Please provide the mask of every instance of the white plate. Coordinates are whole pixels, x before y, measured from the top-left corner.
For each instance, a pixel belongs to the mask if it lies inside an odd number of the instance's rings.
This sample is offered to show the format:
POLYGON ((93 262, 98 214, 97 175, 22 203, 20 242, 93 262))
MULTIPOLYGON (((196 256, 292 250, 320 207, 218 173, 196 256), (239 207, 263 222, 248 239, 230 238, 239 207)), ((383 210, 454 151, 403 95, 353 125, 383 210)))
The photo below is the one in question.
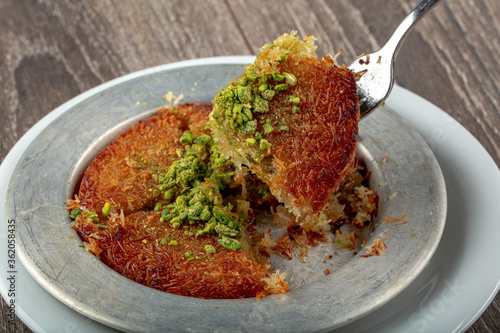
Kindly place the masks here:
MULTIPOLYGON (((438 159, 448 185, 449 215, 442 241, 430 264, 418 278, 396 298, 375 312, 344 327, 342 331, 356 332, 367 329, 385 331, 459 331, 471 325, 494 297, 499 287, 500 267, 490 264, 500 252, 498 243, 483 241, 500 230, 495 224, 498 208, 493 206, 491 198, 499 198, 500 179, 498 168, 477 141, 455 121, 433 105, 396 86, 387 105, 405 118, 428 142, 438 159)), ((18 263, 16 278, 16 304, 18 316, 34 331, 61 331, 70 330, 95 331, 111 331, 111 329, 94 322, 66 307, 41 288, 18 263), (33 299, 37 301, 35 307, 33 299)), ((63 111, 60 107, 40 121, 20 140, 6 158, 0 169, 0 200, 5 200, 7 185, 17 161, 24 150, 43 128, 60 115, 63 111)), ((253 61, 248 57, 231 57, 225 62, 246 63, 253 61)), ((6 240, 6 220, 0 223, 0 239, 6 240)), ((7 256, 0 257, 0 266, 7 272, 7 256)), ((6 298, 7 287, 4 278, 0 284, 2 295, 6 298)), ((92 94, 92 90, 77 97, 80 101, 92 94)), ((201 59, 188 63, 195 64, 214 60, 201 59)), ((105 85, 117 84, 116 79, 105 85)), ((176 64, 182 66, 187 62, 176 64)))

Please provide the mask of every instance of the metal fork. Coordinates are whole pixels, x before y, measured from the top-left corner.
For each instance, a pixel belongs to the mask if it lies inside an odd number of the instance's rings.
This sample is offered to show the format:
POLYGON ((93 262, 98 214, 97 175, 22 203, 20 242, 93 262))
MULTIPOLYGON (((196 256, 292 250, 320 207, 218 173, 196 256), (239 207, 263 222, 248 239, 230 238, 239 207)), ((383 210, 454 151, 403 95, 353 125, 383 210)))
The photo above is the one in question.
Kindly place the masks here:
POLYGON ((386 100, 394 85, 394 67, 395 59, 406 37, 417 21, 423 17, 439 0, 423 0, 408 14, 395 31, 389 40, 379 51, 369 54, 360 56, 348 66, 353 72, 363 73, 357 84, 360 108, 360 115, 362 119, 373 111, 386 100))

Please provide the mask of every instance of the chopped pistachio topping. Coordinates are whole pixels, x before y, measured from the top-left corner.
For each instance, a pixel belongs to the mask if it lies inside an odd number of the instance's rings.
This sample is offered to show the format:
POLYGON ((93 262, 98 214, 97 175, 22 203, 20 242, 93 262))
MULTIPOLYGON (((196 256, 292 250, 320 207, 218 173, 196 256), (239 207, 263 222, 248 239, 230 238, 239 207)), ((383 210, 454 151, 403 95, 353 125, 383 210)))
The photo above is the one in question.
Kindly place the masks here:
POLYGON ((264 134, 267 135, 273 132, 274 130, 274 129, 269 123, 265 123, 263 126, 264 134))
POLYGON ((230 237, 234 237, 238 238, 242 236, 241 235, 238 231, 227 226, 223 224, 219 224, 215 226, 215 231, 220 235, 222 235, 230 237))
POLYGON ((105 218, 106 217, 110 215, 110 212, 111 206, 109 202, 106 202, 103 207, 102 210, 102 214, 105 218))
POLYGON ((265 149, 269 149, 271 148, 271 144, 265 139, 261 139, 259 145, 260 149, 264 150, 265 149))
POLYGON ((250 70, 246 72, 248 79, 253 81, 257 80, 258 77, 256 72, 252 70, 250 70))
POLYGON ((84 219, 87 219, 89 218, 93 221, 91 222, 97 223, 99 222, 99 218, 97 214, 94 212, 88 212, 84 215, 84 219))
POLYGON ((75 209, 71 210, 71 211, 69 215, 71 219, 75 219, 81 214, 81 210, 79 209, 75 209))
MULTIPOLYGON (((214 101, 214 109, 212 113, 213 120, 216 122, 216 126, 224 131, 236 131, 243 134, 242 140, 249 144, 248 149, 261 148, 254 151, 259 155, 265 150, 260 147, 260 141, 262 137, 271 134, 274 130, 270 123, 271 117, 266 115, 270 108, 269 104, 277 94, 287 91, 290 87, 297 84, 297 78, 292 74, 284 72, 282 73, 276 68, 266 74, 257 67, 248 66, 244 74, 237 79, 229 83, 227 87, 217 92, 214 101)), ((287 104, 292 104, 292 112, 297 114, 301 109, 297 106, 300 102, 300 98, 292 95, 286 101, 287 104)), ((277 61, 282 63, 288 61, 288 54, 285 52, 277 61)), ((269 149, 270 142, 267 141, 265 149, 269 149)))
POLYGON ((244 124, 242 129, 242 133, 246 134, 248 133, 250 134, 255 132, 257 128, 257 121, 255 120, 251 121, 250 121, 244 124))
POLYGON ((253 138, 248 138, 247 137, 246 142, 252 145, 256 145, 257 143, 257 141, 253 138))
POLYGON ((277 73, 274 73, 271 77, 275 82, 279 82, 284 80, 285 79, 284 75, 281 74, 276 72, 277 73))
POLYGON ((194 140, 194 142, 195 144, 204 143, 204 144, 209 143, 212 139, 209 135, 205 134, 202 134, 194 140))
POLYGON ((283 73, 284 78, 285 82, 291 86, 293 86, 297 84, 297 79, 293 74, 287 73, 283 73))
POLYGON ((236 251, 240 249, 241 249, 242 246, 240 242, 232 238, 224 236, 222 236, 218 241, 221 245, 229 249, 236 251))
POLYGON ((296 96, 291 95, 287 101, 284 102, 288 104, 291 103, 295 104, 293 105, 298 105, 300 102, 300 98, 298 97, 294 97, 296 96))
POLYGON ((275 86, 274 87, 275 90, 278 91, 278 92, 287 90, 289 88, 289 84, 285 83, 283 84, 279 84, 275 86))
POLYGON ((173 189, 171 189, 167 190, 164 194, 164 198, 167 200, 171 200, 173 196, 173 189))
POLYGON ((193 139, 193 133, 191 131, 187 130, 183 133, 183 134, 180 140, 183 143, 188 144, 192 143, 193 139))
POLYGON ((260 113, 264 113, 269 111, 269 101, 257 95, 254 97, 253 103, 253 107, 254 111, 260 113))
POLYGON ((283 110, 296 114, 300 112, 300 97, 290 94, 298 94, 297 90, 298 79, 294 74, 286 72, 287 65, 295 59, 299 59, 304 57, 317 58, 315 52, 314 37, 308 35, 302 40, 296 36, 296 32, 292 30, 291 34, 286 34, 260 49, 261 53, 252 64, 245 66, 245 73, 231 82, 217 93, 214 99, 214 106, 211 116, 211 123, 225 138, 220 142, 237 148, 234 153, 249 161, 262 161, 270 152, 271 144, 279 138, 281 132, 290 130, 281 123, 276 114, 270 112, 271 109, 275 110, 281 106, 283 110), (265 137, 278 130, 278 136, 265 137))
POLYGON ((241 86, 247 86, 249 82, 249 80, 250 80, 248 76, 244 77, 243 77, 240 83, 241 86))
POLYGON ((158 201, 155 205, 154 210, 156 212, 160 211, 162 208, 162 204, 159 202, 158 201))
POLYGON ((268 100, 268 101, 272 100, 276 93, 276 91, 269 89, 264 91, 263 91, 261 95, 263 99, 268 100))
POLYGON ((251 87, 249 86, 244 86, 238 85, 237 88, 237 96, 240 102, 245 103, 250 103, 252 99, 252 94, 251 87))
MULTIPOLYGON (((186 229, 184 233, 190 237, 201 237, 206 234, 217 234, 220 238, 225 237, 223 242, 219 240, 221 245, 234 250, 241 248, 241 244, 235 238, 241 238, 240 226, 238 222, 245 215, 238 211, 234 211, 231 204, 225 202, 221 192, 233 186, 234 166, 232 161, 227 159, 217 152, 217 143, 207 134, 196 135, 186 130, 180 140, 184 145, 178 152, 179 158, 163 173, 154 174, 159 185, 157 190, 161 192, 164 200, 160 209, 162 212, 161 221, 168 221, 174 229, 178 229, 182 226, 186 229)), ((246 121, 247 131, 254 132, 257 125, 256 121, 246 121)), ((233 105, 232 110, 243 115, 245 107, 238 108, 233 105)), ((248 142, 253 145, 259 144, 254 138, 249 138, 248 142)), ((177 241, 172 241, 167 244, 171 246, 177 245, 177 241)))
POLYGON ((286 62, 287 58, 288 60, 288 55, 284 54, 286 55, 284 55, 280 58, 281 59, 277 61, 280 63, 282 63, 286 62))
POLYGON ((215 247, 211 245, 205 245, 205 251, 208 253, 215 253, 216 251, 215 247))

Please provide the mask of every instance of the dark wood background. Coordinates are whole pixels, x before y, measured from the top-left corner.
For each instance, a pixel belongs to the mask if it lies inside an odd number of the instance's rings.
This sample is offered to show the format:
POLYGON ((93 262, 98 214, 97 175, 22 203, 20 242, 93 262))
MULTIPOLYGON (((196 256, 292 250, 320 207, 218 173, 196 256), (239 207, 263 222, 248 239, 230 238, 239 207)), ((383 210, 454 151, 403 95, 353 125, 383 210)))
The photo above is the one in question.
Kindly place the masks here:
MULTIPOLYGON (((261 46, 285 32, 297 30, 300 36, 311 34, 318 38, 318 54, 334 53, 343 48, 340 61, 348 63, 357 55, 374 51, 384 44, 404 16, 417 4, 419 0, 275 0, 271 1, 215 0, 152 0, 148 1, 118 0, 71 1, 67 0, 0 0, 0 163, 22 135, 42 117, 67 100, 97 85, 122 75, 153 66, 192 58, 234 55, 255 55, 261 46)), ((500 0, 441 0, 437 7, 423 19, 407 39, 399 55, 396 67, 396 79, 398 84, 420 95, 443 109, 467 128, 484 146, 499 166, 500 162, 500 73, 498 69, 500 49, 500 0)), ((500 295, 496 299, 468 332, 500 332, 500 295)), ((19 319, 15 327, 7 323, 5 303, 2 299, 0 314, 0 332, 30 332, 19 319)))

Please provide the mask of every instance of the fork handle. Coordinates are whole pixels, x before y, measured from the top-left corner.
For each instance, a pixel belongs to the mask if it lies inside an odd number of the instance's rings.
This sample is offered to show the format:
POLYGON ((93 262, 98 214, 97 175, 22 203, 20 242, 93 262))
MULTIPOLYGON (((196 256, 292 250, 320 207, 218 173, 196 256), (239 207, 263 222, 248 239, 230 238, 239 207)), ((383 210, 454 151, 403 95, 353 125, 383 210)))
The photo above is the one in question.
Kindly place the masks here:
POLYGON ((383 47, 387 52, 391 52, 396 56, 404 40, 408 34, 412 29, 417 21, 419 21, 429 10, 432 6, 436 4, 439 0, 423 0, 409 13, 396 29, 391 37, 388 41, 383 47))

